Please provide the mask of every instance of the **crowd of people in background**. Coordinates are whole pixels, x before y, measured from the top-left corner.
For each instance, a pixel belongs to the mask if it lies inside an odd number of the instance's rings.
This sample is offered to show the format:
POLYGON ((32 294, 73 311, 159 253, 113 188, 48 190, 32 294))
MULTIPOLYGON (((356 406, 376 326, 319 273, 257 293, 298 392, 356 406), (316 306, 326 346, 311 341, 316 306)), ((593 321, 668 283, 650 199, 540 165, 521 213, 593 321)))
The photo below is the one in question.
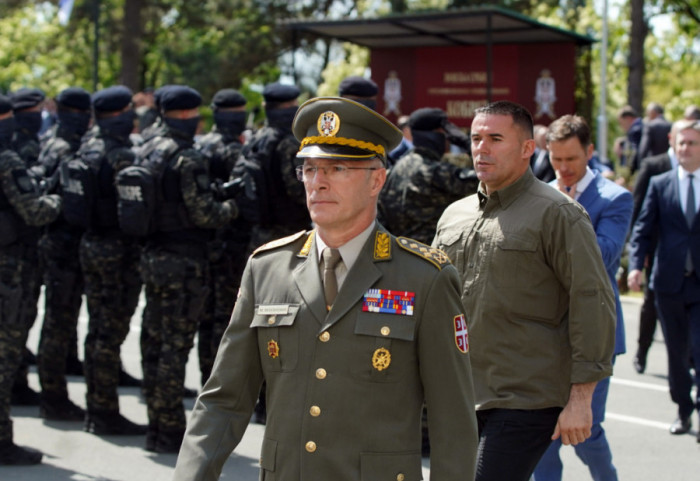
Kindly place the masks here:
MULTIPOLYGON (((209 101, 214 121, 210 132, 201 132, 202 95, 186 85, 169 85, 136 93, 123 86, 112 86, 91 94, 78 86, 65 89, 51 100, 38 88, 23 88, 0 97, 0 418, 0 464, 39 464, 43 454, 13 443, 10 405, 39 405, 39 417, 52 421, 82 422, 85 431, 98 435, 145 436, 145 450, 160 453, 178 453, 187 427, 183 397, 195 394, 184 387, 186 361, 196 339, 202 386, 210 379, 220 342, 229 323, 248 258, 261 246, 312 227, 298 155, 307 145, 291 130, 299 108, 299 88, 274 82, 263 89, 265 124, 252 129, 244 95, 233 89, 221 89, 209 101), (142 293, 146 300, 141 327, 142 382, 124 372, 119 353, 142 293), (148 425, 139 425, 119 413, 119 386, 140 386, 147 405, 148 425), (45 304, 36 357, 26 347, 28 333, 36 320, 42 284, 45 304), (77 322, 83 298, 89 315, 83 362, 77 360, 77 322), (83 374, 87 388, 84 404, 69 398, 66 375, 83 374), (35 362, 42 392, 34 392, 27 381, 29 363, 35 362)), ((669 432, 687 434, 699 399, 690 399, 692 386, 700 389, 700 272, 694 266, 700 259, 697 216, 700 181, 700 107, 688 106, 684 118, 671 123, 658 103, 649 103, 644 120, 631 106, 620 109, 617 118, 624 135, 615 144, 613 161, 597 155, 586 119, 566 114, 549 125, 534 125, 529 135, 525 112, 499 106, 478 110, 476 125, 468 135, 449 121, 441 108, 421 108, 397 121, 403 138, 386 156, 387 178, 377 200, 377 218, 387 231, 446 251, 461 276, 471 338, 502 342, 499 332, 477 320, 485 310, 479 299, 497 296, 482 284, 482 272, 464 255, 486 256, 470 230, 479 209, 492 209, 508 227, 505 252, 536 251, 535 235, 558 243, 524 268, 551 288, 535 295, 512 274, 508 287, 518 298, 494 311, 502 317, 558 318, 571 308, 567 326, 583 326, 573 313, 596 310, 571 285, 560 285, 580 263, 593 284, 603 279, 611 290, 602 294, 614 311, 600 314, 611 323, 582 327, 586 341, 568 348, 594 359, 605 344, 613 357, 596 372, 581 368, 567 389, 544 380, 562 360, 542 356, 537 402, 499 402, 499 390, 519 390, 506 375, 499 386, 486 386, 479 372, 481 363, 522 365, 523 353, 476 345, 475 390, 480 435, 504 417, 545 426, 535 442, 521 432, 517 441, 531 450, 499 460, 503 440, 493 434, 479 446, 491 467, 509 465, 513 479, 534 472, 536 481, 561 479, 560 445, 572 443, 596 479, 618 479, 602 425, 612 363, 626 349, 618 285, 645 290, 634 369, 643 374, 658 318, 661 322, 668 353, 671 396, 680 411, 669 432), (515 124, 503 129, 528 160, 510 172, 483 173, 475 164, 453 162, 450 152, 487 164, 500 155, 491 135, 503 116, 515 124), (579 440, 560 415, 574 409, 568 399, 582 400, 593 408, 593 429, 579 440), (545 407, 559 406, 536 419, 522 419, 517 410, 545 407), (547 310, 533 299, 549 295, 567 300, 547 310), (563 245, 569 237, 596 240, 603 259, 587 243, 563 245), (572 235, 567 226, 581 216, 592 221, 572 235), (619 272, 629 242, 629 278, 619 272), (517 200, 522 221, 507 205, 517 200), (555 265, 553 279, 545 275, 546 265, 555 265), (557 190, 576 202, 564 204, 557 190), (553 431, 567 435, 550 443, 553 431), (506 361, 490 357, 497 351, 506 361)), ((365 77, 347 77, 337 93, 371 111, 376 108, 377 85, 365 77)), ((264 384, 255 403, 255 421, 266 423, 266 389, 264 384)), ((485 224, 479 230, 498 245, 501 226, 485 224)), ((500 253, 486 269, 516 269, 500 253)), ((424 414, 423 454, 431 453, 424 414)), ((481 473, 481 479, 506 479, 495 471, 481 473)))

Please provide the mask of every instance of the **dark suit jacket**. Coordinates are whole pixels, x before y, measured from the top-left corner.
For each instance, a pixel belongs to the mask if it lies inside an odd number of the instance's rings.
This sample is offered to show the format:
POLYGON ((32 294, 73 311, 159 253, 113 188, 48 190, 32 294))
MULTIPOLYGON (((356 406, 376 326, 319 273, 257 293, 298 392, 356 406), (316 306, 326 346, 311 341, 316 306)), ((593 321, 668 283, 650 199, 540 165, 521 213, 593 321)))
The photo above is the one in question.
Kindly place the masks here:
POLYGON ((643 159, 637 176, 633 194, 634 200, 634 207, 632 221, 634 223, 638 217, 648 188, 651 177, 669 171, 673 165, 667 151, 664 153, 643 159))
POLYGON ((662 117, 658 117, 644 124, 639 149, 638 157, 640 160, 650 156, 658 155, 667 151, 669 147, 669 140, 668 135, 671 129, 671 123, 662 117))
POLYGON ((596 173, 595 177, 578 199, 579 203, 585 208, 592 222, 607 274, 610 279, 615 296, 617 320, 616 325, 615 350, 614 355, 625 353, 625 332, 616 274, 619 269, 622 251, 626 240, 631 218, 633 205, 631 192, 596 173))
MULTIPOLYGON (((652 178, 638 219, 635 224, 630 242, 630 270, 643 269, 645 256, 650 254, 654 233, 658 231, 658 244, 655 255, 655 260, 650 281, 650 287, 660 293, 678 293, 683 286, 686 255, 689 245, 694 266, 700 266, 700 215, 696 215, 692 228, 688 226, 680 202, 678 174, 677 168, 652 178)), ((695 269, 695 275, 700 279, 699 269, 695 269)))
POLYGON ((530 162, 531 168, 536 178, 546 183, 550 182, 556 178, 556 175, 549 161, 549 153, 547 149, 539 149, 539 147, 531 157, 530 162), (536 162, 540 156, 544 156, 541 162, 536 162))

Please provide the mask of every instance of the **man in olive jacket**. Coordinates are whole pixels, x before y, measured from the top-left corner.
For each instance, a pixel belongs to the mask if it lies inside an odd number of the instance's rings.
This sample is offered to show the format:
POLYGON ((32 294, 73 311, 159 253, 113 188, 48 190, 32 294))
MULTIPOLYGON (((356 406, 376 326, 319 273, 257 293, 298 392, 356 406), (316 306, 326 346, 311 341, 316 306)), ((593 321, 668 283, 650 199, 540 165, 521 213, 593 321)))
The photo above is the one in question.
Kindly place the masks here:
POLYGON ((261 457, 261 479, 281 481, 322 481, 393 480, 416 481, 421 479, 421 410, 424 399, 428 406, 432 448, 431 479, 435 481, 473 480, 477 441, 468 339, 457 273, 442 252, 407 238, 395 238, 375 221, 377 197, 386 179, 386 153, 399 143, 402 134, 382 116, 353 101, 339 98, 316 98, 301 106, 294 123, 294 135, 301 141, 299 177, 305 184, 308 208, 317 230, 304 232, 264 245, 252 255, 244 272, 239 297, 211 374, 193 410, 176 466, 174 480, 218 480, 223 464, 244 435, 263 379, 267 384, 267 422, 261 457), (339 252, 341 260, 335 268, 328 265, 339 252))

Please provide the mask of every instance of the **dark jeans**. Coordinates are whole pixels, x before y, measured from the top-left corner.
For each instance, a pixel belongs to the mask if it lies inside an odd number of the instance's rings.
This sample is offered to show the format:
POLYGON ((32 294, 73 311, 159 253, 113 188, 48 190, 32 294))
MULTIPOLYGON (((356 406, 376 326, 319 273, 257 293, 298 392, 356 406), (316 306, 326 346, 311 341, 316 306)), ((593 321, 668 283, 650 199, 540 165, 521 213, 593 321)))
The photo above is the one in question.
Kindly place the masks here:
POLYGON ((530 410, 495 409, 476 411, 480 438, 477 461, 477 469, 475 481, 528 481, 541 457, 550 444, 561 408, 530 410))

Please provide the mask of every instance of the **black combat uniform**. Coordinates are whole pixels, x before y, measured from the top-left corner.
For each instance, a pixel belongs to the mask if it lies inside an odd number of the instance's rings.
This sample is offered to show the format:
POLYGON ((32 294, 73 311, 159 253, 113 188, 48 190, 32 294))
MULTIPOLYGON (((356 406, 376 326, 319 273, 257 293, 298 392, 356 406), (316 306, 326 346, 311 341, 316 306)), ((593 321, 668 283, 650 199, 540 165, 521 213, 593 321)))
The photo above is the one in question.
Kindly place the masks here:
POLYGON ((117 197, 115 178, 119 171, 134 164, 135 156, 128 137, 134 127, 135 114, 131 106, 132 92, 125 86, 114 86, 95 93, 92 99, 98 128, 96 135, 82 144, 77 154, 89 168, 96 187, 88 224, 80 244, 80 262, 84 278, 89 321, 85 345, 85 377, 87 389, 86 398, 87 409, 85 430, 95 434, 120 435, 145 434, 146 428, 133 423, 120 415, 118 392, 120 365, 120 348, 129 331, 130 321, 136 308, 141 288, 141 282, 138 270, 140 254, 140 248, 135 238, 126 235, 120 230, 117 213, 117 197))
MULTIPOLYGON (((40 407, 40 417, 51 420, 69 420, 76 421, 84 419, 84 410, 68 399, 66 375, 66 362, 71 346, 75 344, 75 336, 83 292, 83 279, 79 261, 79 245, 84 228, 69 224, 62 216, 49 225, 38 246, 44 263, 45 311, 37 360, 38 371, 42 389, 40 407)), ((72 87, 61 91, 56 99, 58 122, 55 136, 48 140, 39 157, 38 162, 32 169, 43 178, 49 192, 61 192, 59 180, 61 165, 73 158, 80 146, 82 137, 87 131, 91 117, 91 103, 90 94, 82 88, 72 87)))
MULTIPOLYGON (((209 244, 209 256, 211 276, 210 287, 212 294, 201 318, 198 334, 198 351, 202 385, 206 382, 211 371, 218 347, 232 312, 238 288, 247 257, 246 250, 250 241, 251 224, 240 217, 232 222, 216 230, 215 237, 209 244)), ((243 148, 241 137, 246 125, 246 99, 234 89, 222 89, 214 95, 211 106, 215 122, 212 131, 199 139, 195 147, 209 162, 210 176, 222 198, 237 194, 229 190, 241 182, 232 177, 233 168, 243 148)), ((236 188, 237 192, 243 193, 242 188, 236 188)))
POLYGON ((25 268, 31 270, 32 266, 26 262, 26 251, 35 249, 36 234, 33 228, 53 221, 60 214, 61 198, 54 195, 40 195, 37 183, 28 175, 27 170, 19 156, 9 148, 14 125, 9 98, 0 95, 0 309, 0 465, 21 464, 38 464, 42 459, 41 453, 16 446, 13 442, 12 422, 9 415, 12 384, 21 360, 31 324, 21 308, 26 303, 22 280, 25 268))
POLYGON ((142 164, 154 172, 162 172, 158 177, 161 202, 156 211, 157 227, 146 241, 141 260, 141 269, 147 303, 144 311, 141 337, 142 363, 144 376, 143 391, 146 398, 149 423, 145 449, 160 452, 178 452, 185 429, 185 413, 182 401, 187 358, 192 347, 199 320, 208 295, 209 272, 207 250, 215 230, 228 222, 238 213, 233 200, 219 202, 214 199, 206 159, 193 148, 193 140, 199 120, 197 109, 201 103, 201 97, 197 91, 185 86, 172 86, 163 92, 160 101, 164 125, 163 135, 154 140, 153 150, 142 164), (177 117, 170 111, 180 111, 177 117))

